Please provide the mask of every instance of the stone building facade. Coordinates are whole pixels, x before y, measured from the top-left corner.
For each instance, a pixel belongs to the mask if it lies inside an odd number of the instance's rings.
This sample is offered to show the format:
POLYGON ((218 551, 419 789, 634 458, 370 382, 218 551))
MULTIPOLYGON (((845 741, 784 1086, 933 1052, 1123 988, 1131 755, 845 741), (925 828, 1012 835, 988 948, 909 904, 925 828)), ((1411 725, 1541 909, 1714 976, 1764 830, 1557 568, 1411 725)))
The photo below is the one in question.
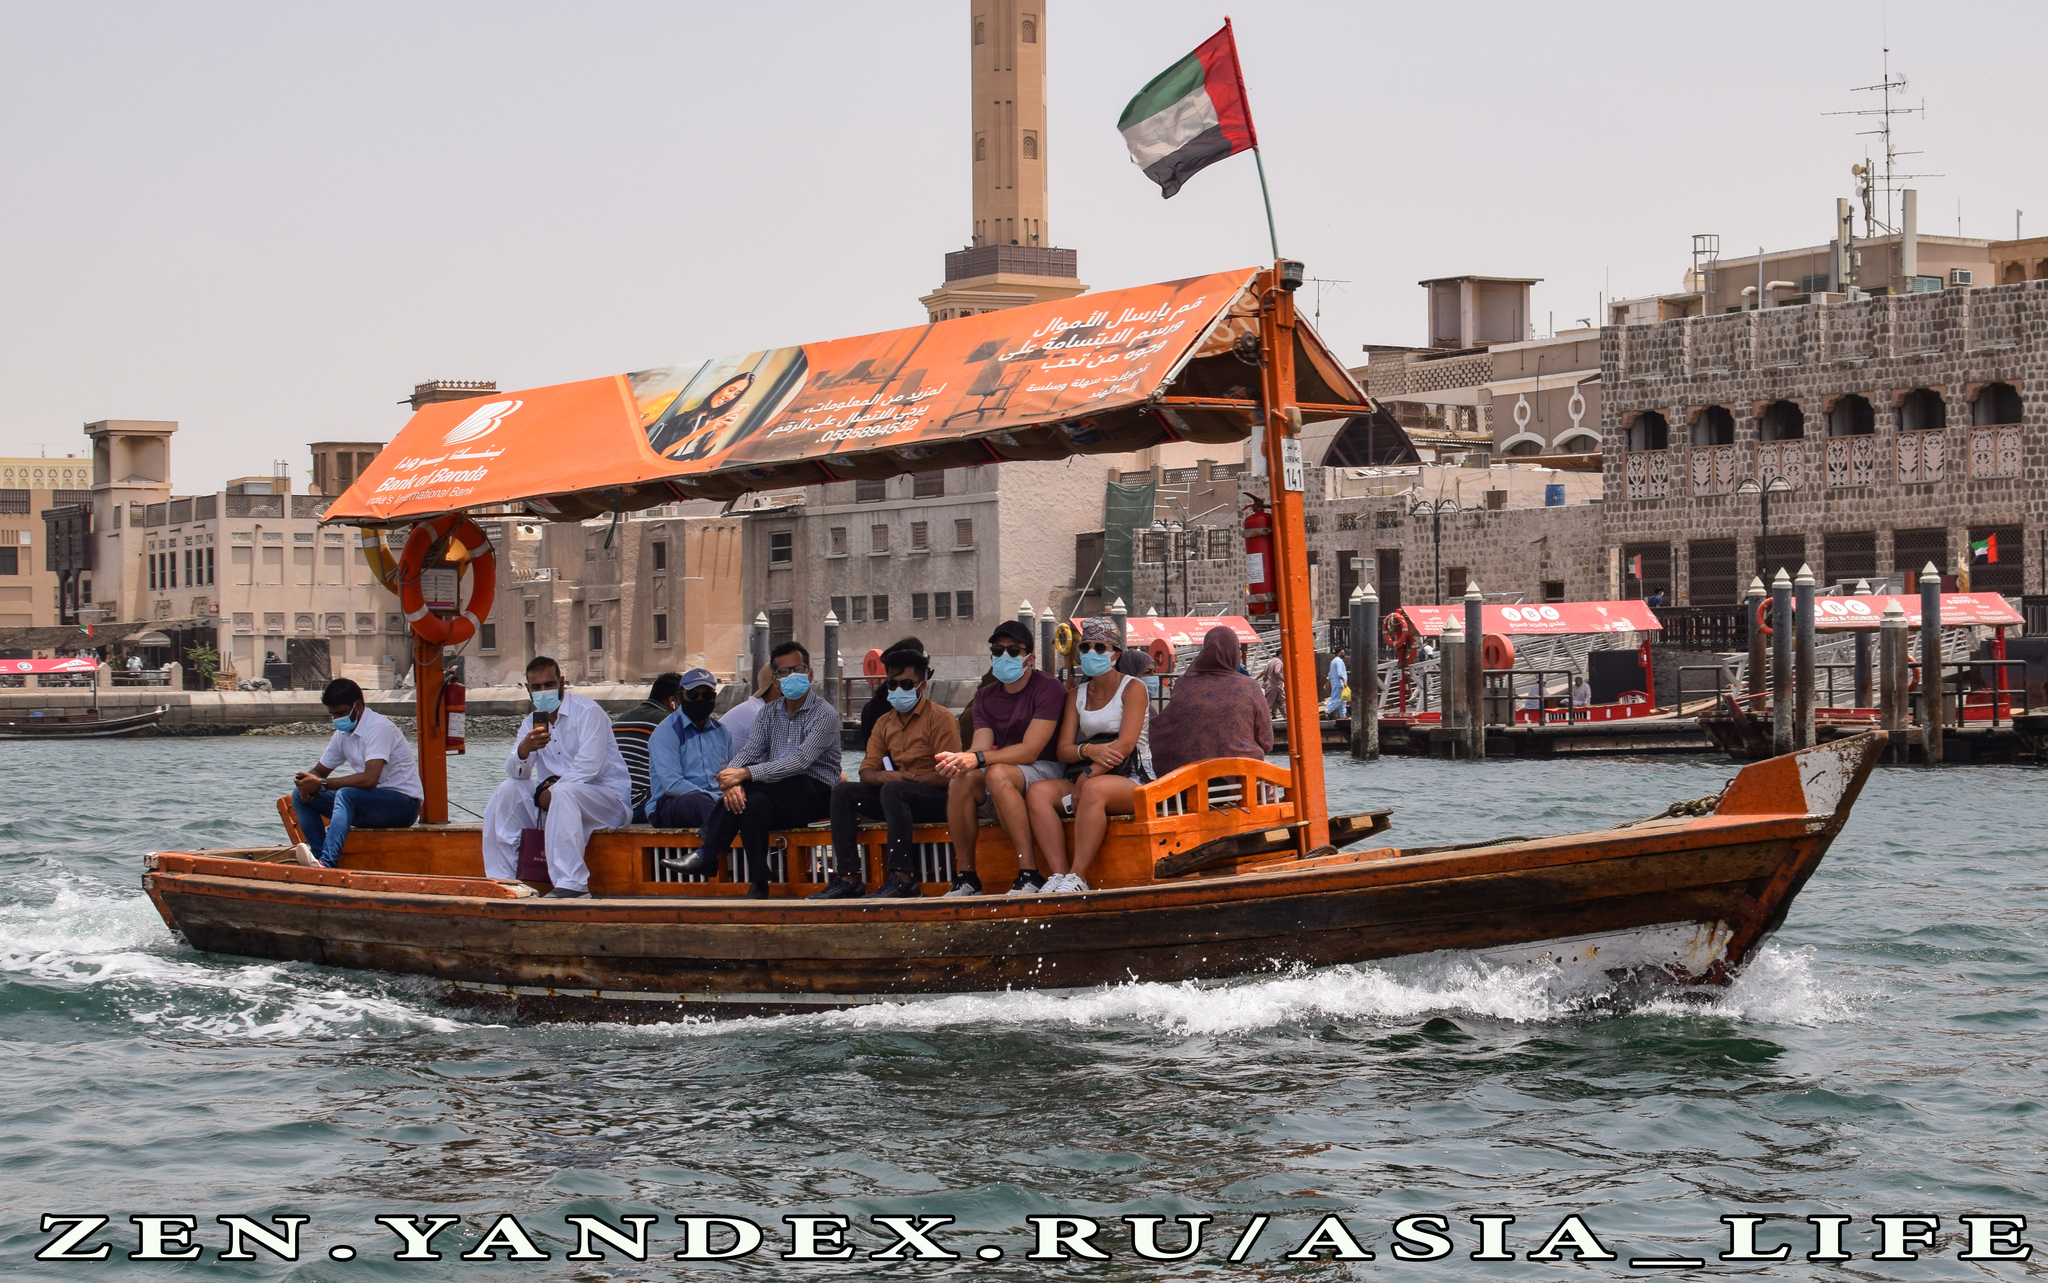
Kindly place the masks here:
POLYGON ((1859 302, 1786 307, 1607 328, 1602 335, 1605 525, 1610 554, 1626 567, 1641 553, 1648 587, 1665 587, 1674 605, 1735 602, 1751 576, 1808 562, 1824 583, 1909 578, 1930 560, 1949 573, 1967 567, 1971 543, 1996 535, 2000 561, 1973 567, 1972 587, 2014 594, 2042 591, 2041 529, 2048 511, 2048 281, 1879 297, 1859 302), (1760 497, 1736 492, 1749 479, 1783 479, 1789 489, 1772 497, 1770 556, 1762 555, 1760 497))

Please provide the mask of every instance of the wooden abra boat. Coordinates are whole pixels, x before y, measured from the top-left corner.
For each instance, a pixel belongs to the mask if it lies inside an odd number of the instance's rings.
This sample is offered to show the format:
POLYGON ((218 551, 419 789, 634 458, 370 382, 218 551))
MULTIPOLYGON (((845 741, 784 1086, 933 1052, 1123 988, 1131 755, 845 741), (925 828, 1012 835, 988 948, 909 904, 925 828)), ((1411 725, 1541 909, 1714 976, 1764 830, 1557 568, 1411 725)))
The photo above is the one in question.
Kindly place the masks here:
MULTIPOLYGON (((1287 263, 967 317, 890 333, 423 408, 325 517, 365 526, 365 551, 414 625, 424 823, 405 831, 352 830, 338 870, 275 863, 281 849, 151 854, 144 883, 167 923, 199 949, 436 977, 461 1001, 508 1003, 532 1015, 645 1016, 792 1009, 1010 988, 1063 989, 1124 981, 1211 980, 1295 963, 1332 964, 1444 949, 1508 950, 1510 956, 1648 972, 1681 983, 1723 983, 1778 923, 1840 828, 1884 740, 1875 734, 1747 767, 1720 796, 1629 827, 1561 837, 1345 852, 1386 827, 1386 812, 1330 817, 1318 736, 1291 746, 1286 767, 1241 758, 1192 764, 1137 789, 1133 816, 1114 817, 1088 893, 940 898, 953 872, 946 830, 920 829, 926 899, 804 901, 826 877, 831 838, 822 826, 780 834, 773 896, 747 901, 735 880, 677 881, 658 856, 696 843, 693 834, 635 827, 596 834, 587 849, 591 898, 542 899, 531 886, 483 878, 479 831, 447 823, 442 647, 471 637, 480 619, 455 600, 467 575, 471 608, 488 612, 492 549, 464 508, 517 503, 539 517, 569 520, 683 499, 979 464, 1131 451, 1170 441, 1234 442, 1259 429, 1272 513, 1271 546, 1253 557, 1250 611, 1280 620, 1289 725, 1318 725, 1299 433, 1304 420, 1372 413, 1364 394, 1293 309, 1302 265, 1287 263), (394 566, 378 529, 410 522, 404 558, 394 566)), ((985 825, 974 862, 985 885, 1001 887, 1015 875, 1015 849, 985 825)), ((881 829, 862 832, 871 877, 883 867, 881 829)))

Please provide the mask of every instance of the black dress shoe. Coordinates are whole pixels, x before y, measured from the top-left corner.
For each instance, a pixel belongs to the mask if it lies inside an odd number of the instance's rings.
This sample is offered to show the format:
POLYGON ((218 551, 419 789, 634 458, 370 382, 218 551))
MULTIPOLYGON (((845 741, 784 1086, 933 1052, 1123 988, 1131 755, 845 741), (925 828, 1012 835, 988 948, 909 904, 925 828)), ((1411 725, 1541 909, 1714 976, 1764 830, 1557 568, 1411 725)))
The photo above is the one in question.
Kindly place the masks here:
POLYGON ((563 888, 554 888, 547 892, 543 898, 587 898, 590 893, 586 890, 574 890, 563 888))
POLYGON ((768 883, 762 882, 760 883, 750 883, 748 888, 741 898, 747 899, 763 899, 770 898, 770 891, 768 883))
POLYGON ((821 890, 805 897, 812 900, 829 900, 849 898, 859 898, 867 894, 864 885, 857 881, 836 877, 821 890))
POLYGON ((665 869, 688 876, 714 873, 719 865, 715 855, 700 848, 682 856, 666 856, 661 858, 660 863, 665 869))
POLYGON ((923 895, 921 883, 911 876, 899 873, 892 873, 869 898, 919 898, 923 895))

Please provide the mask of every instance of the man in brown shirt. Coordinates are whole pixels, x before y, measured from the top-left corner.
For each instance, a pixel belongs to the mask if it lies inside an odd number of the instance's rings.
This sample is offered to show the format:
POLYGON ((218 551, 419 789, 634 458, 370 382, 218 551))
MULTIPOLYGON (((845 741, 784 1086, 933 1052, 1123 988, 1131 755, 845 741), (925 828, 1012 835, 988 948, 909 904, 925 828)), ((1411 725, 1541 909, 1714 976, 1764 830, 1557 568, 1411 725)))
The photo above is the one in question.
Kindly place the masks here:
POLYGON ((913 898, 923 893, 912 836, 915 823, 941 823, 947 819, 948 780, 936 770, 937 754, 957 751, 961 742, 955 717, 926 697, 930 674, 929 660, 922 652, 899 648, 885 655, 883 692, 891 708, 875 722, 856 781, 842 781, 832 789, 830 811, 837 876, 812 899, 855 898, 866 893, 857 833, 862 817, 884 819, 888 829, 887 878, 875 894, 887 898, 913 898))

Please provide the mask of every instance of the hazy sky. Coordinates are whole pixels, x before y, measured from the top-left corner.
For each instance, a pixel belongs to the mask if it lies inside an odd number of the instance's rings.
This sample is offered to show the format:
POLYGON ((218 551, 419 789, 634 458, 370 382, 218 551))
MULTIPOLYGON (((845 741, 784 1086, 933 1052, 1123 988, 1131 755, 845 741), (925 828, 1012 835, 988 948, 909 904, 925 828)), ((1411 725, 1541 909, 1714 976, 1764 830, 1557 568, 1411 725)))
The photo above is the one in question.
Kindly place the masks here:
MULTIPOLYGON (((176 419, 174 485, 185 493, 286 460, 303 484, 312 439, 388 439, 410 412, 393 403, 424 378, 494 378, 510 389, 911 324, 969 226, 968 1, 842 4, 25 4, 0 2, 0 455, 80 450, 82 422, 109 417, 176 419)), ((1232 2, 1284 252, 1344 286, 1324 294, 1322 330, 1349 361, 1363 342, 1420 342, 1425 319, 1419 278, 1467 272, 1537 276, 1537 326, 1595 316, 1597 299, 1676 289, 1696 232, 1718 232, 1726 254, 1823 242, 1870 123, 1821 113, 1872 105, 1888 18, 1882 4, 1315 4, 1232 2)), ((1255 264, 1269 256, 1251 157, 1211 167, 1169 202, 1130 163, 1114 122, 1130 95, 1218 27, 1225 9, 1196 4, 1043 0, 1051 73, 1049 230, 1098 289, 1255 264)), ((1890 9, 1892 63, 1928 110, 1898 125, 1921 196, 1923 231, 1987 236, 2048 229, 2047 84, 2030 70, 2048 32, 2048 5, 1954 3, 1890 9)))

